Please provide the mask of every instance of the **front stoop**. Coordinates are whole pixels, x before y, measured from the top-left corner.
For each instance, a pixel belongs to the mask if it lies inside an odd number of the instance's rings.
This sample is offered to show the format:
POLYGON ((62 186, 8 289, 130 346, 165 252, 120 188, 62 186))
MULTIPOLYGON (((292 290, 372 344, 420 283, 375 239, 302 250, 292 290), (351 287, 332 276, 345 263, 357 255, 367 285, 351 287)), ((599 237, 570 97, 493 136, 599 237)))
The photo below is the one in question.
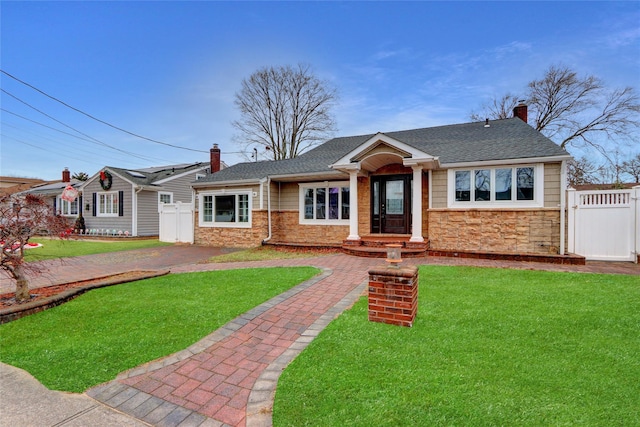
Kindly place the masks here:
POLYGON ((401 256, 404 258, 413 258, 426 256, 429 246, 428 242, 410 242, 411 235, 376 234, 363 236, 358 240, 344 240, 342 246, 342 251, 347 254, 361 257, 378 258, 385 258, 387 255, 387 249, 386 245, 395 244, 401 246, 401 256))

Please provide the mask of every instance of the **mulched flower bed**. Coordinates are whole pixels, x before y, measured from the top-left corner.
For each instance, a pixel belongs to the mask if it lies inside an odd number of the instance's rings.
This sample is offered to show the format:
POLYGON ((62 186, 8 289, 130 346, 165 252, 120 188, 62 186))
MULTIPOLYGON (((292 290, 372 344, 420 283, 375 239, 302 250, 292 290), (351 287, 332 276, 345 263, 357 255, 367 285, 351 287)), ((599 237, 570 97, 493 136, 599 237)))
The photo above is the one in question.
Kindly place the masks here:
POLYGON ((88 280, 32 289, 30 291, 32 299, 18 304, 15 299, 15 292, 0 294, 0 311, 7 309, 15 309, 21 306, 33 306, 34 303, 51 299, 55 299, 56 296, 69 290, 78 288, 79 290, 90 289, 124 283, 143 279, 169 273, 167 271, 160 272, 154 271, 132 271, 128 272, 116 274, 105 277, 88 280))

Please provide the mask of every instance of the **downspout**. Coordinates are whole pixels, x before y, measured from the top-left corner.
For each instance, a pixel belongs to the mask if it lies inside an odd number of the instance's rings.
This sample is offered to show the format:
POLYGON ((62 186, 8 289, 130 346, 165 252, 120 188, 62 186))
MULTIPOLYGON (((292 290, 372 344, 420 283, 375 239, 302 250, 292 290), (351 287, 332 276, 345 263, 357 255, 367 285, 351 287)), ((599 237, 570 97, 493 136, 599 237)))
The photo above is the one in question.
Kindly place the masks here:
POLYGON ((561 183, 560 206, 560 246, 559 255, 565 255, 565 235, 566 231, 565 228, 566 200, 567 182, 566 169, 566 161, 563 160, 561 164, 561 183))
POLYGON ((267 177, 267 200, 268 222, 268 235, 262 242, 263 245, 270 240, 271 240, 272 236, 271 210, 271 193, 270 188, 271 178, 267 177))
POLYGON ((138 234, 138 193, 143 190, 143 187, 133 187, 132 190, 132 236, 137 236, 138 234))
POLYGON ((634 219, 633 228, 635 232, 634 235, 634 263, 638 264, 640 260, 640 243, 639 239, 640 231, 640 216, 639 218, 640 208, 639 204, 640 202, 640 186, 632 187, 632 199, 634 202, 634 219))

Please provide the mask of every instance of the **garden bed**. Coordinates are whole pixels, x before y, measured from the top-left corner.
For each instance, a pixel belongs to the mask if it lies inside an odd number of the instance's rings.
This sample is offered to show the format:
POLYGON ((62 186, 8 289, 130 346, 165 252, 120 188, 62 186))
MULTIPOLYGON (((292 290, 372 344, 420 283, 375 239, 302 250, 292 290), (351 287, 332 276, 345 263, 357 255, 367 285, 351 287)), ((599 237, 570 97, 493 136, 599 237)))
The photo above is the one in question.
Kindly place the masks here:
POLYGON ((72 299, 91 289, 114 285, 168 274, 169 270, 163 270, 159 271, 131 271, 83 281, 79 281, 65 284, 38 288, 30 290, 31 297, 28 301, 21 303, 16 302, 15 297, 15 292, 0 294, 0 324, 4 323, 59 305, 72 299))

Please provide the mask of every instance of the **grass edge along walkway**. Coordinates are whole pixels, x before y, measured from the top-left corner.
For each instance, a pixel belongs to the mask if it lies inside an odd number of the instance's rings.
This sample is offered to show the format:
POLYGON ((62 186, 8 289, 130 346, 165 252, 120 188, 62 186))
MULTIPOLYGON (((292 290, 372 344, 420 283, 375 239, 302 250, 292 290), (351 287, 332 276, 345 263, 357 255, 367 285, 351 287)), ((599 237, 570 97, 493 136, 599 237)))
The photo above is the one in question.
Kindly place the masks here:
POLYGON ((319 270, 311 267, 285 268, 268 268, 214 271, 210 272, 175 274, 93 290, 64 305, 0 326, 0 360, 28 371, 48 388, 81 393, 88 388, 112 379, 119 373, 183 349, 245 312, 318 274, 319 270))
POLYGON ((273 417, 274 425, 318 425, 351 425, 358 426, 383 425, 640 425, 640 387, 640 338, 637 331, 640 320, 640 286, 635 276, 570 273, 461 267, 422 266, 420 270, 419 312, 413 329, 368 322, 366 297, 328 326, 281 375, 276 394, 273 417))

